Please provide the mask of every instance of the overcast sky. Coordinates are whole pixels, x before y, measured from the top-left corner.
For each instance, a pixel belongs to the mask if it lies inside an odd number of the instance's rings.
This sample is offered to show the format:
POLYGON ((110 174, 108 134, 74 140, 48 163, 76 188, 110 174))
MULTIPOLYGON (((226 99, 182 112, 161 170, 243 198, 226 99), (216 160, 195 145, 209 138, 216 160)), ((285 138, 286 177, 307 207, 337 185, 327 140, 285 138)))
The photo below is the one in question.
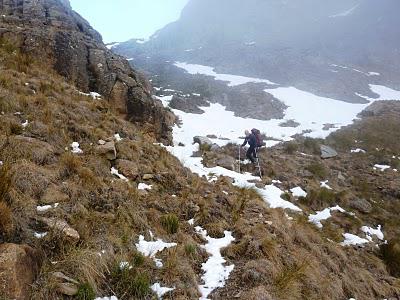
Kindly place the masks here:
POLYGON ((153 34, 156 30, 160 29, 170 22, 176 21, 179 17, 182 10, 188 0, 70 0, 72 7, 76 11, 89 21, 94 28, 101 33, 105 42, 118 42, 125 41, 132 38, 146 38, 153 34))

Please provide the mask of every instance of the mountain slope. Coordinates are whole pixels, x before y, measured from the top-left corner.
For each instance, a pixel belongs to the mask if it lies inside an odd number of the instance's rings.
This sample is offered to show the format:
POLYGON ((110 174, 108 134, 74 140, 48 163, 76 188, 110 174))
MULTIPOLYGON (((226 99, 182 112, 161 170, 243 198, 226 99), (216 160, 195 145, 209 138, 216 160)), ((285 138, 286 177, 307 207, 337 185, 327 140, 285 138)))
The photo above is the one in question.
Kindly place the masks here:
MULTIPOLYGON (((24 23, 9 16, 0 26, 8 32, 0 42, 0 299, 87 299, 115 295, 120 299, 153 299, 163 294, 164 299, 198 299, 202 296, 214 299, 350 299, 399 298, 400 284, 396 267, 399 263, 397 243, 390 241, 384 253, 385 243, 371 233, 371 240, 363 247, 345 247, 340 244, 343 231, 369 237, 359 225, 375 226, 382 223, 385 237, 391 240, 398 235, 398 219, 384 220, 389 216, 398 215, 398 181, 387 182, 398 175, 392 170, 385 173, 372 169, 371 163, 383 163, 399 150, 397 135, 383 134, 399 126, 399 109, 395 104, 381 108, 377 105, 366 112, 372 128, 358 124, 343 131, 343 138, 337 137, 337 145, 342 144, 339 159, 325 161, 313 152, 318 142, 311 140, 304 141, 304 153, 287 151, 280 146, 262 153, 263 167, 268 173, 257 185, 272 188, 276 197, 302 207, 303 213, 269 206, 256 190, 236 187, 233 177, 242 175, 235 172, 211 180, 195 175, 170 153, 171 149, 178 150, 185 146, 167 147, 158 144, 156 130, 150 122, 129 122, 116 104, 136 100, 124 97, 109 98, 79 91, 73 80, 60 74, 53 61, 48 61, 37 54, 46 49, 51 57, 64 55, 55 48, 37 43, 28 50, 14 39, 37 29, 39 25, 24 23), (324 227, 320 230, 305 217, 328 205, 343 205, 350 213, 346 195, 374 195, 366 200, 379 213, 370 215, 357 209, 353 215, 332 210, 332 219, 320 220, 324 227), (388 149, 360 156, 353 165, 347 146, 353 146, 354 139, 367 140, 360 145, 369 152, 378 146, 388 149), (281 195, 280 189, 292 188, 294 183, 301 185, 311 196, 297 200, 288 195, 281 195), (338 178, 340 169, 347 178, 367 175, 367 186, 338 178), (330 192, 320 186, 320 174, 326 176, 335 191, 330 192), (322 173, 320 169, 333 167, 333 172, 322 173), (307 164, 315 162, 323 166, 311 168, 307 164), (309 168, 316 174, 303 176, 309 168), (322 198, 311 197, 316 191, 322 198)), ((199 164, 211 163, 214 155, 227 155, 235 162, 238 149, 232 144, 210 152, 207 147, 200 148, 199 164)), ((44 23, 40 36, 51 44, 48 34, 58 30, 53 25, 44 23)), ((67 2, 40 1, 58 6, 67 2)), ((5 9, 10 1, 0 1, 1 8, 5 9)), ((60 22, 57 28, 62 28, 69 23, 60 22)), ((119 65, 126 63, 114 56, 119 65)), ((391 160, 393 169, 398 158, 391 160)), ((66 65, 72 62, 65 57, 66 65)))
MULTIPOLYGON (((361 102, 366 101, 354 93, 375 96, 368 88, 368 83, 382 84, 395 88, 400 88, 396 79, 400 74, 398 65, 400 26, 396 13, 399 9, 399 2, 394 0, 374 1, 370 0, 334 1, 321 2, 314 0, 294 1, 260 0, 240 1, 206 1, 192 0, 187 5, 178 21, 168 25, 153 35, 148 42, 139 44, 134 40, 116 46, 113 50, 128 57, 149 56, 153 58, 159 57, 163 60, 183 61, 216 67, 220 73, 236 74, 267 79, 283 85, 288 85, 321 95, 352 102, 361 102), (380 76, 371 76, 369 72, 380 73, 380 76)), ((138 64, 145 66, 145 59, 138 64)))
POLYGON ((81 17, 71 9, 68 1, 49 0, 31 1, 0 1, 0 22, 1 26, 0 37, 12 41, 15 46, 35 58, 41 59, 50 65, 61 75, 65 77, 79 89, 84 92, 97 92, 107 98, 118 111, 134 122, 146 122, 153 124, 155 134, 160 138, 166 141, 170 139, 169 127, 174 119, 157 103, 150 97, 149 83, 138 73, 131 68, 126 60, 109 51, 102 42, 101 36, 81 17))

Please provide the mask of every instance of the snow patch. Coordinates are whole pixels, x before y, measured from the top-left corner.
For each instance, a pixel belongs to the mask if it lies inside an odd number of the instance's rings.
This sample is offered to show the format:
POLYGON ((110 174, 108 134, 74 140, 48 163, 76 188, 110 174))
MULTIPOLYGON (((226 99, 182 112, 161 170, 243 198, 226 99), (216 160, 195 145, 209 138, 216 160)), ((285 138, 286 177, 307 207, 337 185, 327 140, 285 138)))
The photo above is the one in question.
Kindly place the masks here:
POLYGON ((358 8, 360 4, 357 4, 357 5, 343 12, 333 15, 329 16, 330 18, 345 17, 350 15, 358 8))
POLYGON ((48 232, 40 233, 34 232, 34 237, 38 239, 41 239, 45 237, 46 235, 47 237, 48 232))
POLYGON ((110 296, 112 297, 100 297, 93 299, 96 300, 118 300, 118 298, 114 296, 110 296))
POLYGON ((144 256, 152 258, 154 262, 155 262, 157 267, 162 267, 162 264, 161 259, 157 259, 155 256, 158 252, 162 252, 165 249, 177 246, 177 244, 175 243, 169 243, 163 242, 160 238, 155 241, 147 241, 145 240, 143 235, 139 235, 139 242, 135 245, 138 251, 144 255, 144 256))
POLYGON ((366 151, 362 149, 358 148, 357 149, 353 149, 349 152, 354 153, 366 153, 366 151))
POLYGON ((82 154, 83 152, 80 148, 80 144, 78 142, 74 142, 72 143, 71 143, 70 147, 72 148, 71 152, 75 154, 82 154))
POLYGON ((291 189, 290 190, 294 197, 305 197, 307 196, 307 192, 306 192, 300 187, 296 187, 291 189))
POLYGON ((138 190, 150 190, 152 189, 152 185, 148 185, 144 183, 139 183, 138 186, 138 190))
POLYGON ((373 169, 375 170, 379 170, 378 169, 383 172, 384 171, 391 168, 391 166, 385 165, 375 164, 373 169))
POLYGON ((214 77, 216 78, 214 79, 228 82, 228 86, 236 86, 248 83, 264 83, 272 85, 277 85, 269 80, 264 79, 247 77, 235 75, 225 74, 220 74, 215 72, 213 67, 205 66, 204 65, 190 64, 183 62, 175 62, 174 65, 179 68, 183 69, 190 74, 194 75, 198 74, 214 77))
POLYGON ((151 290, 157 295, 158 299, 162 299, 162 298, 165 294, 174 290, 176 288, 171 288, 163 287, 159 284, 161 283, 156 283, 151 286, 151 290))
POLYGON ((329 181, 327 179, 326 181, 322 181, 320 182, 320 186, 321 188, 325 188, 329 190, 333 190, 332 189, 328 184, 329 181))
POLYGON ((196 232, 202 236, 208 243, 206 245, 202 246, 207 252, 210 256, 206 263, 202 263, 202 270, 204 271, 204 275, 200 278, 203 280, 204 284, 199 286, 200 293, 202 295, 200 299, 203 300, 208 299, 208 296, 217 288, 225 287, 225 283, 233 269, 234 269, 234 265, 224 266, 226 260, 222 257, 221 253, 221 249, 229 246, 234 239, 231 232, 227 231, 224 232, 224 237, 219 239, 212 238, 207 235, 207 231, 199 226, 195 227, 196 232))
POLYGON ((120 174, 118 170, 113 167, 111 169, 111 174, 116 176, 120 179, 125 181, 129 181, 128 178, 127 179, 124 175, 120 174))
POLYGON ((344 213, 346 211, 339 206, 334 206, 336 207, 328 208, 324 209, 323 211, 319 211, 315 214, 313 214, 309 215, 308 220, 309 218, 309 222, 314 223, 318 228, 322 228, 323 226, 321 222, 321 221, 329 219, 332 216, 330 212, 337 211, 344 213))
POLYGON ((375 229, 371 227, 364 226, 360 229, 365 233, 366 233, 366 238, 370 241, 372 241, 372 237, 375 236, 380 240, 384 240, 384 235, 382 231, 381 230, 381 225, 378 225, 377 229, 375 229))
POLYGON ((363 245, 370 242, 369 241, 369 240, 361 238, 356 235, 348 233, 344 233, 343 235, 345 239, 342 243, 339 243, 343 246, 359 245, 363 245))
POLYGON ((51 209, 56 208, 59 206, 59 203, 55 203, 54 205, 47 205, 41 206, 37 206, 36 210, 38 211, 36 212, 45 212, 51 209))

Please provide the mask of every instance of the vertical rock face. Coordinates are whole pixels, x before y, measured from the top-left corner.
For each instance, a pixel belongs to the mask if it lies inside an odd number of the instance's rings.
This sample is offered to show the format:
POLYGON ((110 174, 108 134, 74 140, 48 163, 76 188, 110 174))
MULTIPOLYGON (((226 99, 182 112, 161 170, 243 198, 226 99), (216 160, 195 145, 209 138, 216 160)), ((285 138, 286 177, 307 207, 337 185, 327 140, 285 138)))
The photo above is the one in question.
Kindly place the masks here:
POLYGON ((153 100, 150 94, 149 84, 145 79, 132 69, 126 60, 107 49, 103 43, 101 35, 90 26, 88 22, 72 10, 68 0, 0 0, 0 37, 6 38, 12 41, 24 51, 44 61, 48 61, 57 72, 66 78, 84 92, 95 91, 101 94, 111 102, 121 114, 125 114, 132 122, 144 122, 152 124, 156 137, 165 141, 170 139, 170 128, 175 118, 164 109, 160 103, 153 100))
POLYGON ((36 277, 39 270, 41 261, 40 256, 37 251, 26 245, 6 244, 1 244, 0 249, 0 295, 6 299, 29 300, 30 298, 30 288, 36 277))

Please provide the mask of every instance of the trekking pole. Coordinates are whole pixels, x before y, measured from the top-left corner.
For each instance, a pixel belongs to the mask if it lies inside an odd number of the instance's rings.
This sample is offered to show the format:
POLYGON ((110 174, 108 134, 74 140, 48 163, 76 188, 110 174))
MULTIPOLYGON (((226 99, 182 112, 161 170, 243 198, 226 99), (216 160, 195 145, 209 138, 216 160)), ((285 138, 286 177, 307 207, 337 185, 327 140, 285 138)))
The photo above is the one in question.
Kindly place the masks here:
POLYGON ((239 173, 241 173, 241 148, 239 144, 239 156, 238 154, 239 158, 239 173))
POLYGON ((259 171, 259 175, 262 180, 262 172, 260 164, 260 160, 257 152, 257 148, 255 149, 257 162, 258 166, 257 166, 259 171))

